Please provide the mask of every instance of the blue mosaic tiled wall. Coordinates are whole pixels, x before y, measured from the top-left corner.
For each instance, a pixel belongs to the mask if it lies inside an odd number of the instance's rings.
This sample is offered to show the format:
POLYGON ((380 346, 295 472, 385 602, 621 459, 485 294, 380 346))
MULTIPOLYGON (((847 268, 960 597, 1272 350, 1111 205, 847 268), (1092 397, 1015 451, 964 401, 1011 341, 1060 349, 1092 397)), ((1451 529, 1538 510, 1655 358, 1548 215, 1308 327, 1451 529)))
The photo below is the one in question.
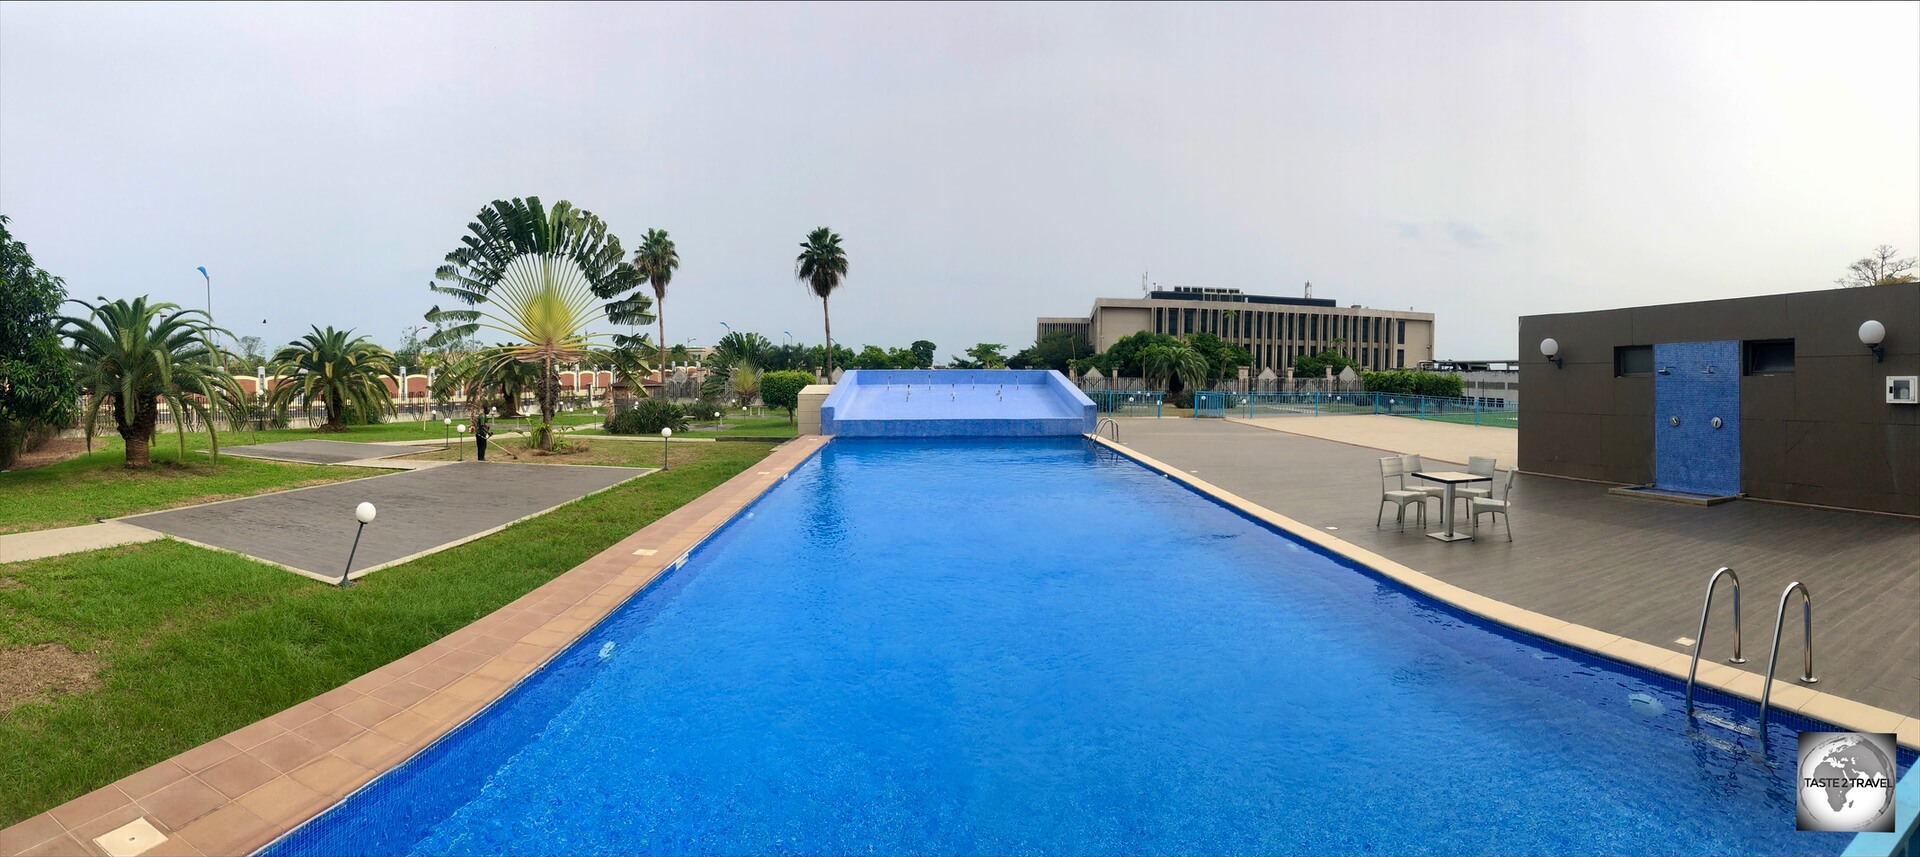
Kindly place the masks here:
POLYGON ((1719 496, 1738 494, 1741 488, 1739 399, 1741 343, 1736 340, 1726 341, 1654 344, 1655 456, 1655 485, 1659 488, 1719 496), (1716 416, 1723 422, 1718 429, 1711 424, 1716 416))
POLYGON ((821 434, 849 437, 1031 437, 1077 435, 1094 431, 1098 415, 1094 402, 1057 372, 1049 370, 854 370, 846 373, 821 406, 821 434))

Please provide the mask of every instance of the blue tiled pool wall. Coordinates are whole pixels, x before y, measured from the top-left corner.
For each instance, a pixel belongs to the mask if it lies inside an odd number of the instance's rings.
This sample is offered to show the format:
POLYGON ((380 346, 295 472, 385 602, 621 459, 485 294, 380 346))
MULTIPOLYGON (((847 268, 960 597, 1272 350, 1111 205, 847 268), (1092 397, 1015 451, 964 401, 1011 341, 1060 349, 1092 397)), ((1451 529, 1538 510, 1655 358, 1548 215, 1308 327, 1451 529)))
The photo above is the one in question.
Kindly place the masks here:
MULTIPOLYGON (((300 854, 371 855, 406 854, 422 833, 449 816, 567 706, 560 696, 521 691, 576 682, 581 672, 596 667, 614 616, 643 621, 673 603, 671 597, 640 605, 633 604, 645 593, 672 593, 687 584, 689 577, 679 573, 685 562, 676 562, 646 586, 636 590, 578 639, 462 723, 407 760, 381 774, 338 803, 255 853, 263 856, 300 854), (488 750, 486 764, 472 764, 472 759, 455 759, 445 750, 457 741, 488 750), (519 698, 520 705, 503 705, 511 697, 519 698), (389 798, 406 791, 407 799, 389 798), (537 707, 524 700, 545 702, 537 707), (418 788, 424 782, 435 788, 418 788)), ((687 559, 730 537, 779 486, 775 485, 755 498, 686 554, 687 559)), ((793 466, 793 473, 813 461, 825 449, 824 445, 793 466)))
POLYGON ((1660 488, 1718 496, 1738 494, 1741 487, 1740 450, 1740 413, 1741 343, 1737 340, 1654 344, 1655 454, 1655 486, 1660 488), (1716 429, 1710 420, 1719 417, 1723 425, 1716 429), (1680 421, 1677 427, 1669 422, 1674 416, 1680 421))
MULTIPOLYGON (((1647 668, 1562 644, 1482 617, 1418 591, 1365 564, 1323 546, 1302 540, 1273 524, 1210 495, 1180 479, 1168 478, 1193 494, 1342 567, 1354 571, 1456 623, 1475 627, 1511 642, 1552 650, 1555 654, 1580 664, 1627 673, 1638 679, 1678 693, 1684 693, 1685 681, 1647 668)), ((1837 727, 1776 706, 1769 718, 1769 763, 1793 766, 1798 731, 1843 731, 1837 727)), ((1703 685, 1695 688, 1695 704, 1698 709, 1736 723, 1748 725, 1758 724, 1759 703, 1703 685)), ((1920 758, 1920 751, 1898 746, 1897 768, 1908 772, 1920 758)), ((1164 472, 1101 446, 1100 455, 1158 472, 1164 472)), ((1758 740, 1726 732, 1718 737, 1757 751, 1758 740)))
POLYGON ((1059 373, 1049 370, 855 370, 846 373, 822 405, 822 434, 845 437, 898 437, 913 438, 1074 436, 1091 432, 1098 421, 1097 405, 1059 373), (918 404, 905 395, 898 402, 875 395, 874 387, 905 387, 918 385, 933 387, 918 404), (1009 402, 987 397, 988 389, 1017 388, 1023 395, 1009 402), (938 388, 946 387, 960 396, 943 402, 938 388))
MULTIPOLYGON (((584 683, 583 675, 598 665, 600 648, 612 632, 612 618, 620 615, 623 624, 645 621, 674 604, 673 593, 688 584, 694 575, 679 573, 677 565, 640 592, 667 595, 637 605, 638 593, 515 688, 415 757, 387 772, 338 805, 264 849, 262 854, 406 854, 422 833, 448 817, 566 707, 565 698, 538 708, 525 704, 502 706, 509 696, 539 698, 543 687, 584 683), (488 750, 484 762, 468 756, 455 762, 448 749, 457 739, 470 750, 477 745, 488 750), (390 797, 404 791, 405 799, 390 797)), ((1568 647, 1481 618, 1414 591, 1366 566, 1298 538, 1174 479, 1187 490, 1307 550, 1363 575, 1436 618, 1433 628, 1466 624, 1514 643, 1545 650, 1584 666, 1621 673, 1679 694, 1684 682, 1655 672, 1568 647)), ((1776 710, 1770 722, 1770 764, 1791 766, 1796 731, 1830 731, 1835 728, 1792 712, 1776 710)), ((1757 718, 1757 704, 1706 687, 1696 691, 1696 703, 1702 710, 1736 722, 1750 723, 1757 718)), ((727 522, 689 554, 705 552, 732 538, 770 491, 727 522)), ((1131 459, 1099 448, 1095 458, 1113 466, 1145 467, 1131 459)), ((1911 773, 1916 752, 1900 747, 1896 767, 1911 773)), ((1715 736, 1751 747, 1754 741, 1726 733, 1715 736)), ((862 440, 851 443, 883 443, 887 441, 862 440)))

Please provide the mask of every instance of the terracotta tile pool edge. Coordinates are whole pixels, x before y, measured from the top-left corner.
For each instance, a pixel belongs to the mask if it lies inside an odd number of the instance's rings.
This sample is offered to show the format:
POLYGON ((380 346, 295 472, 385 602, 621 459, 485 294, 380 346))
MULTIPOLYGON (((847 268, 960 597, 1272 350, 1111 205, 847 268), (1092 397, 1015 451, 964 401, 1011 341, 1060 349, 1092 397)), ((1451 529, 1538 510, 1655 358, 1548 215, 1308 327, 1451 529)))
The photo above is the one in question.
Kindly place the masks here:
MULTIPOLYGON (((1133 449, 1089 434, 1091 441, 1184 484, 1202 494, 1302 541, 1364 566, 1412 590, 1494 623, 1622 663, 1684 680, 1691 660, 1688 655, 1534 612, 1457 587, 1273 511, 1133 449)), ((1777 679, 1773 681, 1771 707, 1787 710, 1852 731, 1896 734, 1899 745, 1920 750, 1920 719, 1777 679)), ((1765 678, 1702 659, 1695 683, 1758 704, 1765 678)))
POLYGON ((106 855, 93 839, 142 817, 168 838, 142 854, 250 854, 271 843, 430 746, 501 697, 634 596, 822 448, 831 438, 808 435, 777 445, 765 459, 503 607, 415 651, 338 687, 1 830, 0 855, 55 854, 106 855), (404 706, 388 699, 413 700, 404 706))

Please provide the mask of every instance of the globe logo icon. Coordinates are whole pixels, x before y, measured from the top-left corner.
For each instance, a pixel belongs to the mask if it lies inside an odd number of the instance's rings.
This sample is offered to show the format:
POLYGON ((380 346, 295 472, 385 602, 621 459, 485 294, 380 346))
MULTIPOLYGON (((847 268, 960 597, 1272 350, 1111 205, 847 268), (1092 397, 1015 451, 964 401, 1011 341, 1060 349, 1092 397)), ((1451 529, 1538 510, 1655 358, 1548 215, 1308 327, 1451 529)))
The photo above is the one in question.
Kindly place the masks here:
POLYGON ((1801 733, 1797 789, 1800 829, 1832 831, 1871 831, 1892 832, 1894 767, 1891 753, 1871 736, 1855 733, 1801 733))

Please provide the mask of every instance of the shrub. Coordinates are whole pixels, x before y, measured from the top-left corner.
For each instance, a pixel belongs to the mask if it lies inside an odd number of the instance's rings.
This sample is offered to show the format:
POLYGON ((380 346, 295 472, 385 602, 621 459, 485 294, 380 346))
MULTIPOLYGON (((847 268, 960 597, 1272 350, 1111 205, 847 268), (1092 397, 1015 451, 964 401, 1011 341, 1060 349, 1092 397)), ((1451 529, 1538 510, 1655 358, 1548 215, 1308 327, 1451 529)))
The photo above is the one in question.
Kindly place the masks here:
POLYGON ((648 398, 633 409, 620 413, 603 424, 603 429, 610 434, 656 434, 663 428, 671 428, 676 432, 685 432, 688 422, 687 411, 682 407, 658 398, 648 398))
POLYGON ((802 371, 779 371, 765 373, 760 379, 760 397, 767 406, 786 410, 792 423, 794 411, 798 408, 798 396, 803 388, 814 383, 814 378, 811 373, 802 371))
POLYGON ((1463 381, 1457 374, 1410 370, 1375 371, 1362 372, 1363 389, 1369 392, 1456 398, 1463 396, 1463 381))

